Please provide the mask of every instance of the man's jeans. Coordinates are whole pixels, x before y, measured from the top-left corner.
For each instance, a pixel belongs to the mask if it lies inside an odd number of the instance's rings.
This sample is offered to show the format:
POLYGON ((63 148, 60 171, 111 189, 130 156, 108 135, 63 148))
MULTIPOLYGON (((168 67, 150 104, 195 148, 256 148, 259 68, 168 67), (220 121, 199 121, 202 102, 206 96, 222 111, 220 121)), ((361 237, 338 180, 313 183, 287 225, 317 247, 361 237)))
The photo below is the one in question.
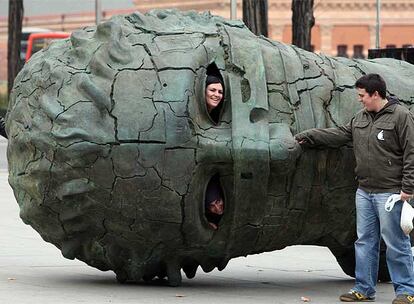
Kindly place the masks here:
POLYGON ((410 238, 404 234, 400 226, 400 220, 402 203, 397 202, 391 212, 385 211, 385 202, 392 193, 368 193, 358 188, 356 195, 357 227, 358 240, 355 243, 356 266, 355 273, 356 280, 354 290, 370 297, 374 297, 379 265, 379 252, 381 235, 387 246, 386 257, 389 272, 397 295, 402 294, 414 295, 414 283, 413 258, 411 249, 410 238))

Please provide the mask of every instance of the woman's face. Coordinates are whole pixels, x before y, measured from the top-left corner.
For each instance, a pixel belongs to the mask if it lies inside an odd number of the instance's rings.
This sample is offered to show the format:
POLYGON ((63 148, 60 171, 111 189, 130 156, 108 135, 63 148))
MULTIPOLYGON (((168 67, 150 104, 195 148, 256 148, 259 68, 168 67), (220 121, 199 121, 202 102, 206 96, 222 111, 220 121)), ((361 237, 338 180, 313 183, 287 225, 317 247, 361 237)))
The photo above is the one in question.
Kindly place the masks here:
POLYGON ((222 83, 211 83, 206 87, 206 91, 205 95, 206 99, 206 103, 208 112, 210 112, 219 105, 222 100, 223 96, 223 88, 221 84, 222 83))

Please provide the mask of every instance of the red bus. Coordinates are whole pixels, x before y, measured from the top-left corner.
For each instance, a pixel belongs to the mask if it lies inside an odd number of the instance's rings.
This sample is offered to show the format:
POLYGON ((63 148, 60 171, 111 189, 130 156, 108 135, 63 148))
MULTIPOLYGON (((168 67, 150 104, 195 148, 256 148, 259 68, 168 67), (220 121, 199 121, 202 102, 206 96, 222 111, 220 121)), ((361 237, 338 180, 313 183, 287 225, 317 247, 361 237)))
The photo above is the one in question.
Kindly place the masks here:
POLYGON ((31 33, 28 38, 27 43, 27 48, 25 60, 27 62, 33 54, 39 51, 48 45, 49 45, 52 40, 57 39, 62 39, 70 37, 70 33, 64 32, 40 32, 38 33, 31 33))

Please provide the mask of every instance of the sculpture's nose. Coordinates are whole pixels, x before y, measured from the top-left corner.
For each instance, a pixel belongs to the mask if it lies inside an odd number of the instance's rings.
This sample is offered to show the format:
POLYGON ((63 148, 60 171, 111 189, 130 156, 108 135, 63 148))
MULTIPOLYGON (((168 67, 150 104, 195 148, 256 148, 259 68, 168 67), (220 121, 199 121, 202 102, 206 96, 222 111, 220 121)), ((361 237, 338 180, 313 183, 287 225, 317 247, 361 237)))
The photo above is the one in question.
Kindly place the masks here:
POLYGON ((288 125, 284 123, 274 123, 269 126, 270 140, 270 159, 272 167, 274 167, 278 175, 286 175, 295 169, 297 158, 301 155, 302 150, 299 144, 295 139, 292 134, 288 125))

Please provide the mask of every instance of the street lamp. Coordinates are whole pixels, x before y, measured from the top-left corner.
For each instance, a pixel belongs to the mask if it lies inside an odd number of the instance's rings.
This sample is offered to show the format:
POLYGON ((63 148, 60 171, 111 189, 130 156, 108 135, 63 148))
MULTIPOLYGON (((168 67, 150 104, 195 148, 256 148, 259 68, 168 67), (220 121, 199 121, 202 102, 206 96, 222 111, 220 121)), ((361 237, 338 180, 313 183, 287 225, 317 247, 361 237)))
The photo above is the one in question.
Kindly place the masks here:
POLYGON ((231 6, 230 19, 233 20, 237 19, 237 0, 230 0, 231 4, 231 6))
POLYGON ((376 49, 379 49, 380 47, 380 10, 381 2, 382 1, 378 0, 376 2, 376 13, 377 11, 376 20, 376 49))
POLYGON ((98 25, 101 21, 102 12, 101 11, 101 0, 95 0, 95 10, 96 24, 98 25))

